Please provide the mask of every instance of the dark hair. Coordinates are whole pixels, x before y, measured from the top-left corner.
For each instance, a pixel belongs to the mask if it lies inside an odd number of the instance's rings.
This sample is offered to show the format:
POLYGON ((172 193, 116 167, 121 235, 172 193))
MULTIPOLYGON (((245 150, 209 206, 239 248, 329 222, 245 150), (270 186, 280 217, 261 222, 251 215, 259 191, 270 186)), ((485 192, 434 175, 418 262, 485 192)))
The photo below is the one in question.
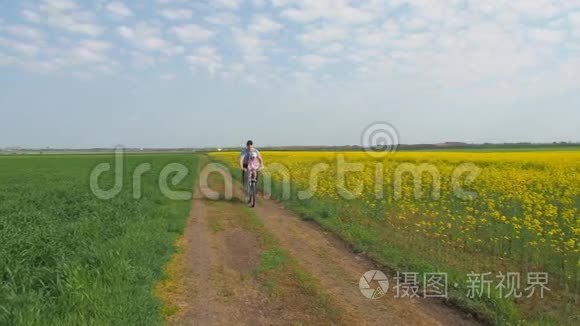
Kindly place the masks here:
POLYGON ((253 145, 253 141, 252 140, 248 140, 246 144, 246 146, 248 146, 253 145))

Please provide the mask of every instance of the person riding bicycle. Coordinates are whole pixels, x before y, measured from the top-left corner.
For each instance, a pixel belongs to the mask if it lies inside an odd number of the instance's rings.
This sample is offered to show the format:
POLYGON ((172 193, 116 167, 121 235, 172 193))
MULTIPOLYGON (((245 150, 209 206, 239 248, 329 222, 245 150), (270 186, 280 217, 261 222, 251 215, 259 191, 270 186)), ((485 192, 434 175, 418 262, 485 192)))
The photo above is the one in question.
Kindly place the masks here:
POLYGON ((264 167, 264 162, 259 151, 253 146, 253 140, 248 140, 244 149, 242 149, 240 156, 240 167, 242 171, 242 179, 245 183, 245 173, 248 168, 249 162, 253 160, 258 160, 260 167, 264 167))

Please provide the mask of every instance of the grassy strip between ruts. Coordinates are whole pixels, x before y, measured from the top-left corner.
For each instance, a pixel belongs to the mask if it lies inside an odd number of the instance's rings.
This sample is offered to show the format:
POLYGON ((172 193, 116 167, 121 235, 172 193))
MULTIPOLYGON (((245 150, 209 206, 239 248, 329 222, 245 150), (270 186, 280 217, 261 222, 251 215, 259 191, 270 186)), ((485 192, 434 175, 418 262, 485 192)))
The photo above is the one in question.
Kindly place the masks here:
POLYGON ((323 292, 317 280, 313 278, 306 272, 299 267, 295 259, 284 249, 280 246, 274 236, 270 233, 266 231, 262 221, 258 218, 253 210, 245 207, 252 228, 260 237, 262 251, 260 255, 259 263, 256 269, 256 277, 265 287, 270 294, 275 297, 295 297, 294 303, 306 311, 311 315, 315 315, 322 320, 329 322, 336 322, 340 320, 342 312, 337 307, 332 304, 330 296, 323 292))

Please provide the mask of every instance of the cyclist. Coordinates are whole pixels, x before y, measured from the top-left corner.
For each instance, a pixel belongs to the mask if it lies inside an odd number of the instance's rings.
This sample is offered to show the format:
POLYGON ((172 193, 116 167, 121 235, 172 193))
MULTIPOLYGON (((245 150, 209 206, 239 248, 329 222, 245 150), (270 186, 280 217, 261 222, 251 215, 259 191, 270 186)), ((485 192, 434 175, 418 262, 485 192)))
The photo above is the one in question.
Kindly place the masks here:
POLYGON ((243 148, 240 154, 240 167, 242 171, 242 179, 245 184, 245 173, 248 167, 248 163, 251 159, 255 158, 260 162, 260 167, 264 167, 264 162, 259 151, 253 146, 253 140, 248 140, 245 148, 243 148))

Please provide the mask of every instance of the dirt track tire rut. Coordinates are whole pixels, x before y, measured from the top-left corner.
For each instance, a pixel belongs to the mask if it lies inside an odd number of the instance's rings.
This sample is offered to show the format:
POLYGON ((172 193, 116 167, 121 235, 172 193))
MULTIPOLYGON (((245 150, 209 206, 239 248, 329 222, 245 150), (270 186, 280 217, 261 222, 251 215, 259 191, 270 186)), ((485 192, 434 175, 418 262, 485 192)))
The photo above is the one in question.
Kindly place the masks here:
MULTIPOLYGON (((313 223, 302 220, 276 202, 259 197, 254 212, 263 225, 263 231, 274 237, 279 245, 293 257, 292 262, 318 284, 330 304, 336 307, 326 311, 335 312, 341 316, 327 318, 313 315, 310 302, 316 303, 316 299, 308 298, 309 293, 286 291, 282 297, 273 297, 266 290, 255 273, 260 259, 260 236, 241 222, 248 217, 240 187, 236 188, 236 197, 242 200, 223 201, 209 201, 201 198, 201 190, 198 184, 195 191, 191 213, 184 235, 186 245, 184 257, 186 269, 185 300, 179 304, 181 310, 167 321, 172 325, 266 325, 322 324, 393 325, 473 325, 478 324, 465 314, 445 306, 435 300, 400 298, 394 298, 392 290, 379 300, 370 300, 363 296, 358 287, 359 279, 365 271, 376 269, 373 263, 364 256, 353 254, 345 243, 332 234, 325 232, 313 223)), ((285 286, 291 289, 295 286, 291 282, 285 286)))

